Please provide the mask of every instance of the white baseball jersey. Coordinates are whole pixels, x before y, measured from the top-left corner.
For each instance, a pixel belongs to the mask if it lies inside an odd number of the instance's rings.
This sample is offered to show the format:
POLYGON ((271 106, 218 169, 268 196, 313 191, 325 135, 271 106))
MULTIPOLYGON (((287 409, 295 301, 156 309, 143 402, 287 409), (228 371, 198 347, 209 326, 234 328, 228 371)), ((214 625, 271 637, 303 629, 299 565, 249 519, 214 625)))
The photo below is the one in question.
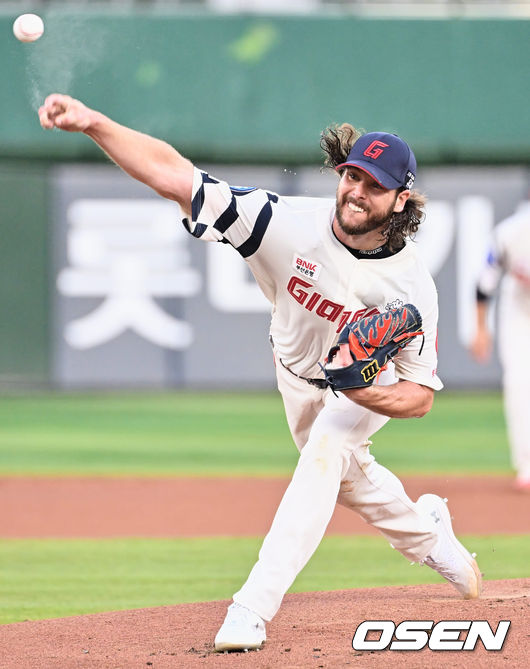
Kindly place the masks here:
POLYGON ((422 316, 425 336, 421 353, 422 337, 417 337, 395 357, 395 370, 397 378, 409 380, 438 390, 443 386, 437 375, 437 357, 436 344, 438 311, 436 290, 432 279, 412 242, 390 257, 378 259, 356 259, 331 231, 335 208, 335 199, 300 197, 284 197, 258 188, 235 188, 195 168, 191 219, 183 221, 191 234, 204 240, 230 243, 247 262, 262 291, 272 304, 271 335, 277 356, 295 373, 307 377, 323 377, 318 364, 323 361, 345 324, 370 313, 409 303, 415 304, 422 316))

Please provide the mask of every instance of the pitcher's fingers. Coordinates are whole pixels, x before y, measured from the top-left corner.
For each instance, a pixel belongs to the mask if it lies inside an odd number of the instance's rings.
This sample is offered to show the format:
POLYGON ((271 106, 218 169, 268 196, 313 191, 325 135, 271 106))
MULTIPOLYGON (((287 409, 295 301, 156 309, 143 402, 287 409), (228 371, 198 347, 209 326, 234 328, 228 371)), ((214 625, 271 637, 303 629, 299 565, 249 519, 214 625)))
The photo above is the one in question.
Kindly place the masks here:
POLYGON ((61 105, 66 107, 72 99, 70 96, 58 93, 54 93, 47 96, 44 102, 43 106, 50 107, 57 104, 61 105))
POLYGON ((72 126, 76 122, 75 116, 72 112, 68 112, 68 110, 64 110, 54 118, 54 122, 55 126, 59 128, 72 126))
POLYGON ((53 129, 54 125, 53 121, 49 118, 48 113, 45 107, 41 106, 38 111, 39 119, 41 126, 45 129, 53 129))
POLYGON ((48 105, 47 104, 48 110, 48 116, 52 119, 63 114, 68 110, 68 106, 65 102, 55 101, 48 105))
POLYGON ((339 348, 339 360, 340 364, 344 367, 348 366, 352 364, 352 358, 348 344, 341 344, 339 348))

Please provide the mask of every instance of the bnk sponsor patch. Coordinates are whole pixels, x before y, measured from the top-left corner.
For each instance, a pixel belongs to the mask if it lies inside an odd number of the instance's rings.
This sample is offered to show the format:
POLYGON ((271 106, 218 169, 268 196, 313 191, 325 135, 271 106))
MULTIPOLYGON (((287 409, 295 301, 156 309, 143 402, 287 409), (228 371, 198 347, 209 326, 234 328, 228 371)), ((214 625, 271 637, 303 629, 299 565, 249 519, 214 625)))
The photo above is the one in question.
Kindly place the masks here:
POLYGON ((319 277, 321 270, 321 265, 316 263, 297 254, 293 255, 293 268, 299 273, 308 278, 316 281, 319 277))

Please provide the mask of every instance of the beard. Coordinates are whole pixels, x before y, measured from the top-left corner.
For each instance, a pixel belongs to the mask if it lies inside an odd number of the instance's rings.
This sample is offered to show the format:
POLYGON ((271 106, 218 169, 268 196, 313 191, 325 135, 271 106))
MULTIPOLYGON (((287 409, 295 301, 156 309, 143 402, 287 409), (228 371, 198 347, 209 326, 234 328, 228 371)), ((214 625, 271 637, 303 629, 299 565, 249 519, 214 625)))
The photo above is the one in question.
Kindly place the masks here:
MULTIPOLYGON (((342 231, 348 235, 355 236, 360 236, 381 228, 381 233, 387 226, 394 212, 394 207, 397 200, 397 192, 394 202, 389 206, 387 210, 381 213, 374 214, 366 210, 366 220, 362 223, 350 223, 346 221, 342 213, 347 206, 348 200, 345 200, 340 204, 337 198, 336 207, 336 216, 338 224, 342 231)), ((349 201, 358 206, 358 203, 350 199, 349 201)))

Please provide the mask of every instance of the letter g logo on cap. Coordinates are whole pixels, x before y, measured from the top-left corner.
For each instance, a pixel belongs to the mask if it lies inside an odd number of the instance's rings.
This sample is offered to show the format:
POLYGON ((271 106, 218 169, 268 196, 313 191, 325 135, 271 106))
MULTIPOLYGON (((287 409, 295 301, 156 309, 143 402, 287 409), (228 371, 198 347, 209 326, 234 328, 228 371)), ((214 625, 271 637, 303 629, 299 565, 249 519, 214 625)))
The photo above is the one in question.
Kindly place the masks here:
POLYGON ((389 146, 389 145, 385 143, 378 140, 374 140, 365 150, 362 154, 373 159, 377 159, 383 152, 385 148, 389 146))

